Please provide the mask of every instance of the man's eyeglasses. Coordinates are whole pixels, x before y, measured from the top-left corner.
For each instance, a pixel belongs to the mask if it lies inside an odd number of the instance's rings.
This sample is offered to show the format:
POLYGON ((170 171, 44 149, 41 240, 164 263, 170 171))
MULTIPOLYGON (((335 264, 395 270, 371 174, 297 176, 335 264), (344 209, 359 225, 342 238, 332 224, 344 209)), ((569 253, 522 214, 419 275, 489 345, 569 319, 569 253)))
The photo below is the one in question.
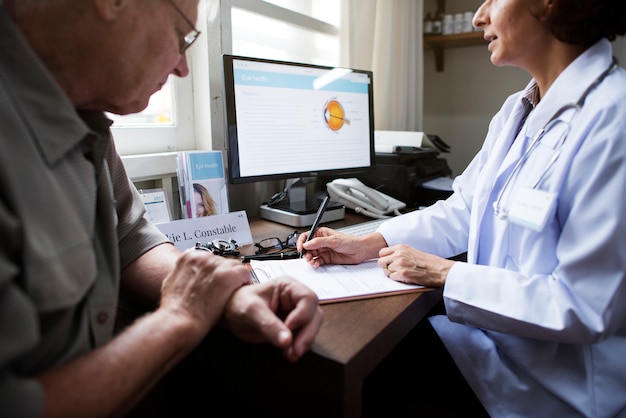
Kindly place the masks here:
POLYGON ((279 253, 285 251, 285 250, 294 251, 296 247, 296 244, 299 233, 297 231, 293 231, 284 241, 276 237, 264 239, 254 244, 257 248, 256 254, 266 254, 279 253))
POLYGON ((216 255, 225 256, 234 256, 239 255, 239 251, 237 251, 239 247, 235 240, 232 239, 229 241, 221 239, 216 239, 212 241, 205 244, 199 243, 199 242, 195 244, 195 250, 201 250, 210 252, 216 255))
POLYGON ((201 32, 195 27, 195 25, 183 12, 174 2, 174 0, 167 0, 168 2, 177 12, 188 24, 192 29, 192 30, 183 37, 180 46, 180 53, 184 54, 189 47, 194 43, 199 36, 201 32))

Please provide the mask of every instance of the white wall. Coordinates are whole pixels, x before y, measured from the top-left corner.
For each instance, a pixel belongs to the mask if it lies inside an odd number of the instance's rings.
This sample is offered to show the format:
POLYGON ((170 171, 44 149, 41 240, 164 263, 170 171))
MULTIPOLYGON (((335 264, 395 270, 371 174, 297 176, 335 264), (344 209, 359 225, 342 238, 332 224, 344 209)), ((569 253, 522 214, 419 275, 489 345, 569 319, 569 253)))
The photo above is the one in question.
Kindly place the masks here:
MULTIPOLYGON (((436 72, 433 51, 426 51, 424 55, 424 105, 423 130, 428 133, 438 135, 452 147, 452 153, 442 155, 448 162, 455 176, 461 173, 481 146, 488 128, 489 122, 509 94, 524 88, 530 79, 529 75, 520 69, 507 67, 495 67, 490 61, 490 54, 485 46, 476 46, 447 49, 444 53, 444 72, 436 72)), ((476 10, 482 2, 475 0, 447 0, 446 11, 452 13, 476 10)), ((623 67, 626 63, 626 41, 622 37, 614 42, 614 52, 623 67)), ((425 12, 432 11, 436 8, 433 1, 425 1, 425 12)))

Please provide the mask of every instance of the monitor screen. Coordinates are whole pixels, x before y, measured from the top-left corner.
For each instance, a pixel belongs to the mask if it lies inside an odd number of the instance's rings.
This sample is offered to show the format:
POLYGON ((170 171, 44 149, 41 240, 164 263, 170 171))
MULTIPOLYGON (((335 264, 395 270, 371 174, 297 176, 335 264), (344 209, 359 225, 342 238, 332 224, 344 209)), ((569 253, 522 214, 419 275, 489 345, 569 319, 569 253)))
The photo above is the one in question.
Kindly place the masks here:
POLYGON ((375 165, 372 73, 368 71, 228 55, 224 55, 225 102, 228 136, 228 162, 230 183, 237 183, 336 174, 341 176, 370 170, 375 165))

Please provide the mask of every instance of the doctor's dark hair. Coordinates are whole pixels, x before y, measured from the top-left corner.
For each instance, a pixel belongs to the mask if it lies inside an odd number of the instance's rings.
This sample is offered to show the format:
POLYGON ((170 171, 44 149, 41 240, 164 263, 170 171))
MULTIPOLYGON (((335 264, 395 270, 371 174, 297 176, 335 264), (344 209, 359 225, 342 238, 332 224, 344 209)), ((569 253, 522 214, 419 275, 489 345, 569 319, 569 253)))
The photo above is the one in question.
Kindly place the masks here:
POLYGON ((554 35, 557 39, 570 44, 576 44, 591 45, 605 37, 612 41, 618 36, 623 36, 626 32, 626 0, 552 0, 552 7, 550 11, 545 17, 546 21, 551 28, 554 35))

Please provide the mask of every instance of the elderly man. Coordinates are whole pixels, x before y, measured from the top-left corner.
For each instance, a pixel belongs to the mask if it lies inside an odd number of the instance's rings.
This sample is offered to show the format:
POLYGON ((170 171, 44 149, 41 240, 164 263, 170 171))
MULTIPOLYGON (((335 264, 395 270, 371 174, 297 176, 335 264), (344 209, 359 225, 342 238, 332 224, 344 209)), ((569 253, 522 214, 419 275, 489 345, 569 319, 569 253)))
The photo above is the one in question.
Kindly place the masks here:
POLYGON ((269 341, 294 362, 310 348, 323 319, 315 294, 288 277, 263 285, 250 285, 249 273, 240 263, 200 251, 180 252, 156 229, 143 218, 143 204, 129 180, 112 141, 105 111, 121 114, 141 111, 171 73, 184 78, 189 72, 185 52, 197 34, 193 29, 198 0, 0 0, 0 139, 3 151, 0 155, 0 234, 3 238, 0 253, 0 416, 101 416, 122 415, 129 411, 168 371, 195 348, 218 322, 230 327, 236 336, 250 342, 269 341), (114 325, 120 290, 128 291, 151 303, 154 309, 114 336, 114 325))

